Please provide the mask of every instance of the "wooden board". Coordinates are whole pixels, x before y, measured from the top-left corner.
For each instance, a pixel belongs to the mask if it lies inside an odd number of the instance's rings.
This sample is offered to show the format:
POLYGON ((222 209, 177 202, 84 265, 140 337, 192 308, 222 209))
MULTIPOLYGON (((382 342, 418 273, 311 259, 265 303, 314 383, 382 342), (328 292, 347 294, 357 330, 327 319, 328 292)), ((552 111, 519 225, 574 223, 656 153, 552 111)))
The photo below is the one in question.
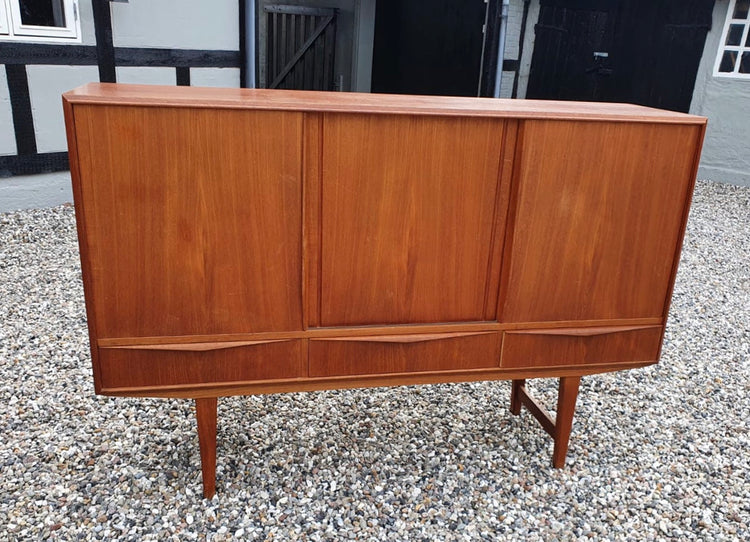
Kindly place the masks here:
POLYGON ((101 365, 103 388, 112 388, 178 385, 217 384, 254 380, 302 377, 307 376, 306 345, 304 340, 271 340, 229 345, 218 343, 197 346, 187 349, 183 344, 153 347, 149 345, 127 348, 100 348, 99 354, 101 365))
POLYGON ((636 326, 634 327, 583 328, 506 332, 503 339, 502 354, 502 368, 514 368, 565 366, 604 363, 621 363, 656 362, 663 331, 663 326, 636 326))
POLYGON ((309 343, 310 377, 417 372, 447 370, 462 370, 499 367, 500 334, 492 332, 462 333, 380 336, 365 336, 348 338, 312 339, 309 343))
POLYGON ((320 324, 324 326, 472 321, 483 320, 493 247, 496 208, 504 130, 504 122, 492 119, 456 119, 429 117, 326 115, 323 125, 321 229, 320 324))
POLYGON ((99 338, 271 331, 302 329, 301 288, 301 114, 293 113, 78 105, 74 110, 79 157, 81 202, 77 202, 85 224, 87 251, 91 261, 90 290, 99 338))
POLYGON ((515 211, 508 237, 502 282, 505 294, 502 315, 503 322, 520 322, 658 317, 663 315, 670 282, 682 232, 682 222, 694 175, 695 157, 702 133, 700 127, 660 125, 540 121, 524 122, 520 156, 517 162, 515 211))
POLYGON ((210 88, 100 83, 91 83, 64 94, 68 102, 80 104, 88 103, 150 106, 155 107, 203 107, 237 109, 247 109, 360 113, 474 117, 523 118, 573 120, 577 119, 634 122, 657 122, 695 124, 705 124, 705 118, 629 104, 615 103, 527 100, 434 96, 372 94, 348 92, 284 91, 266 89, 210 88))

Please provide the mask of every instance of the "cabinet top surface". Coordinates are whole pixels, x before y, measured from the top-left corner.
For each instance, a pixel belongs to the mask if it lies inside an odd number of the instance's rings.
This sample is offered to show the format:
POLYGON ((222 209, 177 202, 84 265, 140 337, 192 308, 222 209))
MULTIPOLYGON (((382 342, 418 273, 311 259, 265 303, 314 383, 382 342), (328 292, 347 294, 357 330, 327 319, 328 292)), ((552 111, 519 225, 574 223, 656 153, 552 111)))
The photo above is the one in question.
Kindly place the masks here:
POLYGON ((91 83, 65 93, 64 100, 76 104, 109 104, 166 107, 199 107, 327 112, 398 114, 548 119, 658 122, 688 124, 704 124, 707 120, 703 117, 629 104, 611 103, 434 96, 421 96, 334 92, 277 90, 269 89, 212 88, 101 83, 91 83))

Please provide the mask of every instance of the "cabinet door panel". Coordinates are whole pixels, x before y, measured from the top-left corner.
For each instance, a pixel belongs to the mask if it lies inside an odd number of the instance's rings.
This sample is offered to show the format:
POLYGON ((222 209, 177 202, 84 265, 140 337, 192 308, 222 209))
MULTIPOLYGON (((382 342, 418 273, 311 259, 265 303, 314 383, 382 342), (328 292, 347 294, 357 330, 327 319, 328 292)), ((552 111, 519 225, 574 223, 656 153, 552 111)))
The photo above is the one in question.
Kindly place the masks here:
POLYGON ((99 337, 205 334, 301 329, 301 114, 289 113, 175 108, 96 106, 77 105, 74 110, 77 142, 80 153, 82 207, 87 234, 95 317, 99 337))
POLYGON ((487 295, 504 124, 503 120, 413 116, 358 115, 326 115, 323 123, 321 233, 320 321, 323 326, 483 320, 487 295))
POLYGON ((691 185, 695 155, 700 136, 700 126, 633 123, 526 121, 523 127, 521 156, 515 181, 518 186, 509 261, 504 262, 503 291, 507 292, 503 303, 502 320, 510 322, 662 317, 689 190, 691 185))

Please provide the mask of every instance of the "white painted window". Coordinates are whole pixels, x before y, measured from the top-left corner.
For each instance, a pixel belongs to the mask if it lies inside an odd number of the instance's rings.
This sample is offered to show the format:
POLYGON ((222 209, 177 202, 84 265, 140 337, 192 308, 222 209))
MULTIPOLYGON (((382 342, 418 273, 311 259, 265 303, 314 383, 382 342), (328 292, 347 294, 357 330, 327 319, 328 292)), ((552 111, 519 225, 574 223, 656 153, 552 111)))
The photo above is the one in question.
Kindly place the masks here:
POLYGON ((27 41, 80 42, 80 23, 78 15, 78 0, 0 0, 0 40, 27 41))
POLYGON ((714 75, 723 77, 744 78, 750 79, 750 0, 730 0, 730 2, 714 69, 714 75))

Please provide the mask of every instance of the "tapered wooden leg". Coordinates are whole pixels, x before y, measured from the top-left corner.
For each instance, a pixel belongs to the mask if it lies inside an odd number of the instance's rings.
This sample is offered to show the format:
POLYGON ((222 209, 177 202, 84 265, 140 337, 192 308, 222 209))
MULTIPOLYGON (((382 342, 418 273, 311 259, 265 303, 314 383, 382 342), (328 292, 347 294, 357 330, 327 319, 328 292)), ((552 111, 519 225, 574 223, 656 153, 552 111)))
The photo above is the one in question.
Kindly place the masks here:
POLYGON ((215 495, 216 477, 216 446, 217 424, 217 398, 200 398, 195 400, 201 461, 204 498, 211 498, 215 495))
POLYGON ((511 413, 515 415, 519 415, 521 411, 522 403, 521 391, 526 381, 524 380, 512 380, 512 388, 510 402, 510 409, 511 413))
POLYGON ((577 376, 575 377, 564 377, 560 378, 557 412, 555 424, 554 436, 553 466, 556 468, 564 468, 576 403, 581 377, 577 376))

